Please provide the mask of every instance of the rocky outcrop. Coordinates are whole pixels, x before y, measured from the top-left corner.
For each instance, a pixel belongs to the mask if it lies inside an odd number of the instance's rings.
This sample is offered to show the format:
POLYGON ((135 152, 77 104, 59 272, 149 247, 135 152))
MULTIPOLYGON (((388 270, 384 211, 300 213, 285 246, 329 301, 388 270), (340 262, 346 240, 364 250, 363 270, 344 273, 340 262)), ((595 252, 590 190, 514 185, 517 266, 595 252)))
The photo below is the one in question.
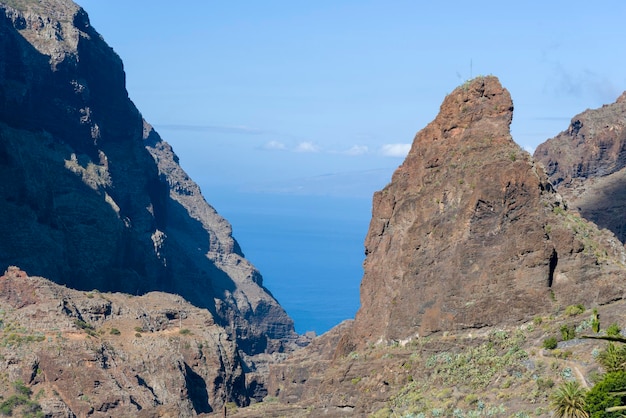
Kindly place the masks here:
POLYGON ((619 97, 615 103, 581 113, 573 118, 568 129, 537 147, 534 155, 535 159, 544 165, 551 181, 557 189, 568 201, 572 208, 580 212, 585 218, 593 220, 598 226, 611 230, 622 242, 626 242, 626 221, 623 215, 626 203, 626 92, 619 97))
POLYGON ((554 191, 544 171, 512 140, 509 129, 513 108, 510 96, 495 77, 479 77, 458 88, 445 99, 435 120, 417 134, 407 158, 394 174, 390 184, 374 195, 372 219, 365 243, 366 255, 361 291, 361 306, 356 316, 353 334, 345 339, 340 348, 344 353, 370 342, 408 339, 433 333, 521 321, 552 310, 555 304, 601 304, 624 296, 626 271, 623 266, 626 256, 622 246, 611 234, 600 232, 595 225, 568 211, 559 194, 554 191))
MULTIPOLYGON (((512 141, 509 128, 514 108, 509 94, 494 76, 472 79, 446 97, 436 118, 416 135, 410 152, 385 189, 374 194, 372 219, 365 243, 366 257, 361 288, 361 306, 354 321, 344 323, 313 341, 308 347, 272 367, 267 392, 280 401, 279 416, 300 416, 309 408, 329 416, 364 416, 378 411, 382 417, 430 411, 439 396, 447 402, 438 413, 451 416, 466 392, 488 400, 488 387, 497 387, 495 398, 501 399, 502 382, 511 375, 533 374, 528 387, 534 387, 538 372, 528 354, 542 350, 535 346, 564 324, 557 322, 535 329, 533 319, 549 318, 574 303, 597 308, 608 322, 623 314, 623 302, 615 302, 626 296, 626 252, 615 236, 567 208, 567 203, 553 188, 542 167, 512 141), (486 361, 475 366, 476 377, 485 378, 483 389, 467 384, 468 370, 460 371, 458 381, 445 381, 433 368, 438 363, 450 365, 464 349, 473 352, 450 369, 466 369, 484 347, 499 347, 500 352, 490 351, 486 361), (491 375, 493 358, 501 359, 522 348, 518 343, 527 338, 519 363, 507 365, 499 375, 491 375)), ((515 388, 506 407, 516 411, 533 402, 547 402, 547 397, 529 402, 531 389, 515 388)))
POLYGON ((194 307, 176 295, 154 292, 139 296, 116 293, 86 292, 69 289, 39 277, 32 277, 12 266, 0 279, 0 373, 3 377, 0 390, 8 398, 15 384, 24 384, 33 395, 32 402, 38 404, 46 416, 60 417, 163 416, 190 417, 198 414, 221 411, 228 402, 242 406, 248 404, 243 366, 236 344, 207 310, 194 307))
POLYGON ((92 27, 84 10, 68 0, 45 0, 40 2, 20 1, 0 2, 0 232, 3 238, 0 248, 0 269, 16 264, 30 274, 48 277, 56 282, 81 290, 121 291, 136 295, 152 291, 178 293, 195 305, 209 309, 216 321, 232 332, 244 352, 251 354, 282 349, 284 342, 294 335, 293 323, 262 283, 262 276, 246 259, 231 233, 231 227, 203 198, 198 187, 182 170, 173 151, 146 122, 128 97, 121 60, 92 27))

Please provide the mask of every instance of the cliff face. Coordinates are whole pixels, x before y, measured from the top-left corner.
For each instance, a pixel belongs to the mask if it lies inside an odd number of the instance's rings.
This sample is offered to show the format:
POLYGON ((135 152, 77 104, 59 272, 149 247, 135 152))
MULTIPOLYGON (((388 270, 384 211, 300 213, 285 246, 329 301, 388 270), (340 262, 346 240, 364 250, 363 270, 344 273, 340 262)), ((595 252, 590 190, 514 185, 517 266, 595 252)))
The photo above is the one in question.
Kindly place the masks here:
POLYGON ((626 242, 626 222, 623 215, 626 207, 626 126, 626 92, 619 97, 615 103, 581 113, 572 119, 569 127, 554 138, 548 140, 537 148, 534 154, 535 159, 544 164, 550 180, 573 208, 579 211, 583 217, 593 220, 598 226, 611 230, 622 242, 626 242))
MULTIPOLYGON (((461 404, 465 395, 479 396, 484 404, 491 402, 501 405, 500 415, 509 415, 532 404, 549 406, 545 390, 537 390, 537 380, 555 378, 553 369, 543 378, 545 357, 540 344, 548 335, 560 335, 560 327, 580 327, 582 333, 592 332, 577 320, 561 314, 568 305, 579 304, 599 310, 604 325, 624 317, 623 300, 626 295, 626 252, 614 235, 568 209, 568 203, 555 191, 542 167, 512 141, 509 129, 514 108, 510 96, 495 77, 479 77, 454 90, 443 102, 436 118, 416 135, 409 154, 385 188, 374 195, 372 217, 365 243, 366 257, 361 288, 361 306, 354 321, 337 326, 282 363, 272 366, 267 392, 292 408, 285 416, 295 416, 312 405, 332 416, 364 416, 376 412, 381 416, 429 413, 439 401, 441 415, 450 416, 473 406, 461 404), (512 383, 510 395, 501 396, 505 381, 513 374, 529 376, 527 384, 512 383), (494 374, 493 358, 503 359, 516 352, 522 356, 494 374), (489 346, 489 353, 483 357, 479 351, 489 346), (538 328, 533 320, 546 321, 538 328)), ((575 365, 580 377, 591 360, 573 355, 565 366, 575 365)), ((577 342, 578 348, 590 354, 592 347, 577 342)))
POLYGON ((231 233, 231 227, 203 198, 198 187, 178 165, 178 159, 171 149, 146 122, 128 97, 122 62, 89 23, 86 13, 69 0, 45 0, 40 2, 20 1, 0 1, 0 228, 3 238, 0 248, 0 268, 17 265, 32 275, 41 275, 76 289, 126 292, 138 295, 155 290, 180 294, 195 305, 209 309, 219 323, 232 331, 244 351, 251 354, 280 349, 280 341, 293 335, 293 322, 264 287, 259 272, 246 260, 231 233))
POLYGON ((596 304, 624 296, 625 254, 621 245, 609 234, 602 234, 594 225, 567 211, 561 197, 552 188, 543 170, 513 142, 509 130, 513 108, 510 96, 495 77, 481 77, 465 84, 446 97, 435 120, 417 134, 407 158, 394 174, 390 184, 374 195, 372 219, 365 243, 366 255, 361 291, 361 307, 356 316, 353 336, 343 347, 344 351, 368 342, 404 339, 440 331, 447 331, 520 321, 551 310, 555 302, 564 305, 582 302, 596 304))

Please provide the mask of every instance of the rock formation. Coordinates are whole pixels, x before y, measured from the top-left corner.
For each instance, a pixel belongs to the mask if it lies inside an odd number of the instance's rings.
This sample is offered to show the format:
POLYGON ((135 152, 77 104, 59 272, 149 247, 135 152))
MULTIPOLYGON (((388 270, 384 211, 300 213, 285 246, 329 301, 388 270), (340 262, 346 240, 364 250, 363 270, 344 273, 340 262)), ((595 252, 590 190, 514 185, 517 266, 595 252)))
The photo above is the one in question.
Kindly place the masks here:
POLYGON ((550 180, 566 199, 573 209, 578 210, 583 217, 593 220, 598 226, 611 230, 622 242, 626 242, 626 219, 624 215, 626 204, 626 92, 619 97, 615 103, 581 113, 572 119, 569 127, 554 138, 548 140, 537 148, 534 154, 535 159, 544 164, 550 180))
MULTIPOLYGON (((502 392, 502 383, 517 366, 516 374, 536 375, 543 353, 532 359, 548 329, 557 331, 563 322, 534 329, 533 318, 551 317, 572 304, 598 308, 607 318, 623 317, 623 304, 613 303, 626 296, 626 252, 615 236, 567 208, 567 202, 555 191, 541 165, 512 141, 509 129, 513 108, 511 97, 494 76, 471 79, 446 97, 436 118, 416 135, 408 156, 394 174, 390 183, 374 195, 372 217, 365 243, 366 255, 361 291, 361 306, 354 321, 336 327, 284 362, 272 366, 267 392, 280 400, 284 409, 281 416, 297 416, 312 405, 328 416, 364 416, 380 409, 382 417, 429 411, 444 391, 454 387, 454 394, 444 395, 448 415, 452 415, 454 403, 468 393, 475 397, 477 386, 464 387, 472 372, 464 370, 458 379, 447 383, 433 369, 442 355, 441 365, 477 355, 476 347, 502 347, 472 367, 465 361, 458 368, 477 367, 477 376, 494 372, 490 360, 514 353, 509 344, 516 337, 526 341, 519 363, 509 365, 485 381, 480 399, 498 398, 502 392)), ((532 395, 521 387, 514 389, 508 409, 518 410, 532 395)), ((528 388, 537 384, 530 378, 528 388)), ((547 404, 547 396, 537 401, 547 404)))
POLYGON ((374 195, 372 219, 365 243, 366 255, 361 291, 361 306, 355 319, 353 336, 344 340, 344 352, 368 342, 409 339, 421 335, 526 320, 534 315, 551 311, 555 302, 563 305, 575 303, 600 304, 624 296, 626 271, 623 266, 626 256, 622 246, 611 234, 601 232, 592 224, 568 211, 559 194, 555 192, 542 168, 512 140, 509 129, 513 108, 510 96, 495 77, 479 77, 458 88, 446 97, 435 120, 417 134, 407 158, 394 174, 390 184, 374 195))
POLYGON ((143 119, 127 94, 122 62, 90 24, 86 12, 69 0, 45 0, 36 2, 16 0, 0 2, 0 232, 3 238, 0 248, 0 270, 15 264, 32 275, 43 276, 76 289, 126 292, 135 295, 153 291, 176 292, 195 305, 209 309, 217 321, 235 335, 240 348, 250 354, 281 349, 282 341, 294 336, 293 323, 269 292, 263 287, 261 275, 246 259, 231 233, 231 225, 205 202, 198 187, 182 170, 173 151, 143 119))
POLYGON ((7 398, 15 382, 21 382, 29 387, 46 416, 101 416, 189 416, 221 410, 226 403, 247 404, 243 366, 235 343, 207 310, 194 307, 179 296, 157 292, 136 296, 117 293, 86 292, 69 289, 37 277, 28 277, 26 273, 11 266, 0 278, 0 374, 3 378, 0 384, 0 392, 7 398))

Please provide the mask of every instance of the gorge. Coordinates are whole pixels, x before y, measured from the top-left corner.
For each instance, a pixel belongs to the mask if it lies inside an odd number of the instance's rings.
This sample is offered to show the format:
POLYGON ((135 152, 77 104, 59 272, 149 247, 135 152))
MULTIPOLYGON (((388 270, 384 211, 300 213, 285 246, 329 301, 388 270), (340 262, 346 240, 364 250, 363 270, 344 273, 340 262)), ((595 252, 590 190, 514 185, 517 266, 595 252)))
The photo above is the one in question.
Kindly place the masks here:
POLYGON ((15 412, 57 417, 94 416, 399 416, 485 415, 548 414, 548 385, 577 378, 585 385, 598 370, 592 356, 601 344, 591 340, 561 341, 561 355, 542 349, 541 342, 564 327, 574 329, 578 336, 591 332, 591 321, 625 324, 626 265, 622 191, 626 143, 624 95, 613 104, 575 116, 568 129, 539 147, 533 157, 514 142, 510 130, 514 107, 511 96, 495 76, 474 77, 446 96, 436 117, 414 137, 410 152, 387 186, 374 194, 371 222, 366 237, 360 308, 355 316, 315 339, 295 333, 293 321, 264 285, 262 275, 244 256, 228 222, 205 201, 196 183, 181 168, 175 152, 143 117, 128 96, 122 62, 92 26, 85 11, 69 0, 0 1, 0 232, 0 262, 0 392, 15 412))

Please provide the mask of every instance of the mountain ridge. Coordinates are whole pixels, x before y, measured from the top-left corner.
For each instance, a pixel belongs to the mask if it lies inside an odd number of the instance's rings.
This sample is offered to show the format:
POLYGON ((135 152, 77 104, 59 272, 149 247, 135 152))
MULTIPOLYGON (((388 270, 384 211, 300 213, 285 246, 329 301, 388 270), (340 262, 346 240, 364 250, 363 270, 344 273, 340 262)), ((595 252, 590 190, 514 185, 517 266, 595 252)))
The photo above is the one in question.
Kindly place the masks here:
POLYGON ((204 200, 198 187, 178 165, 178 157, 143 118, 127 95, 122 61, 90 24, 86 12, 72 1, 48 1, 41 2, 11 1, 14 8, 2 2, 1 45, 4 56, 0 70, 0 104, 2 177, 5 185, 0 192, 4 218, 14 220, 2 227, 7 239, 0 253, 0 263, 5 270, 8 265, 18 265, 33 275, 39 275, 76 288, 122 291, 133 294, 156 290, 179 293, 196 305, 207 308, 236 335, 243 350, 251 354, 282 349, 280 340, 294 338, 293 322, 262 284, 262 276, 244 257, 228 223, 204 200))

